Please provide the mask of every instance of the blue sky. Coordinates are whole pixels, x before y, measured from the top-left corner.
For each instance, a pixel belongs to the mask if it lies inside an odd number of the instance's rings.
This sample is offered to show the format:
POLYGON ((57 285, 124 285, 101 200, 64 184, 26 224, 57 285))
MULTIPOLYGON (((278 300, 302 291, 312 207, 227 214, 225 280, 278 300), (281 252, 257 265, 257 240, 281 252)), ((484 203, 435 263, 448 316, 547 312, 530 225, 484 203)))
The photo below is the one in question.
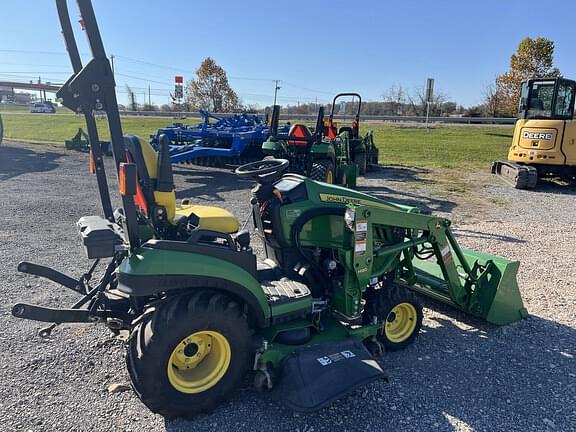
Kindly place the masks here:
MULTIPOLYGON (((576 2, 565 0, 548 4, 531 0, 435 1, 404 0, 400 1, 271 1, 192 1, 92 0, 108 54, 114 54, 120 103, 126 102, 125 83, 134 87, 141 103, 150 84, 153 103, 166 103, 176 73, 190 79, 204 57, 211 56, 227 71, 232 86, 246 103, 271 104, 275 79, 281 80, 280 100, 281 104, 329 100, 334 93, 341 91, 358 91, 368 100, 379 100, 384 92, 395 83, 410 89, 423 85, 427 77, 435 77, 437 86, 453 100, 466 106, 481 103, 483 90, 496 75, 507 70, 510 56, 522 38, 544 36, 556 42, 555 62, 565 76, 576 79, 574 54, 576 2)), ((0 79, 27 80, 38 75, 53 81, 66 78, 71 69, 64 50, 54 3, 49 0, 2 0, 2 24, 0 28, 0 79)), ((75 22, 78 17, 75 2, 68 3, 75 22)), ((81 52, 88 53, 81 34, 81 52)))

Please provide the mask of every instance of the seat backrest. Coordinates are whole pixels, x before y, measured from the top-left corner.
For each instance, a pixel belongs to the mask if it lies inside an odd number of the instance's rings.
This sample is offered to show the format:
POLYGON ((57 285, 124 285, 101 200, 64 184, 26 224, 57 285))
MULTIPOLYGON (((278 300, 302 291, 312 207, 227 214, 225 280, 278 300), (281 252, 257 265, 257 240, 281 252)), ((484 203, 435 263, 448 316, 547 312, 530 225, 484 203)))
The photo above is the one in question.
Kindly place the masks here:
POLYGON ((176 206, 176 195, 174 190, 167 192, 162 192, 155 190, 155 185, 158 174, 158 154, 151 144, 145 141, 140 140, 137 136, 131 135, 125 135, 125 142, 127 150, 132 160, 137 166, 138 175, 140 188, 145 202, 139 205, 144 206, 147 214, 150 210, 150 202, 163 206, 166 210, 169 223, 174 221, 176 206))

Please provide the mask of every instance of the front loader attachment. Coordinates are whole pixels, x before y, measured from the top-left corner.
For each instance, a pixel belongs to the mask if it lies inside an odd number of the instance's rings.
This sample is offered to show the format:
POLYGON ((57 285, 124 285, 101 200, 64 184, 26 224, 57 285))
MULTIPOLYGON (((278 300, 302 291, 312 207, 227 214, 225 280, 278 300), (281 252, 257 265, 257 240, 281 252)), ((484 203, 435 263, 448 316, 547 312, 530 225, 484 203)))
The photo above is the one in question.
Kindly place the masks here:
POLYGON ((492 324, 505 325, 527 317, 528 313, 523 304, 516 278, 519 267, 519 261, 510 261, 500 257, 485 254, 467 249, 459 249, 466 262, 466 266, 461 265, 458 256, 450 251, 450 255, 454 257, 454 263, 458 272, 458 281, 449 283, 445 278, 440 264, 428 260, 424 261, 417 259, 413 260, 416 282, 408 287, 419 293, 453 306, 468 314, 484 319, 492 324), (471 277, 466 272, 465 267, 471 270, 471 277))
POLYGON ((348 221, 356 221, 356 225, 347 222, 354 231, 352 240, 355 244, 354 256, 351 261, 360 285, 372 283, 379 275, 393 271, 396 276, 396 282, 419 293, 453 306, 466 313, 498 325, 505 325, 527 317, 528 313, 523 305, 516 278, 519 267, 519 262, 466 249, 460 248, 450 229, 451 222, 447 219, 394 209, 349 205, 346 217, 348 221))

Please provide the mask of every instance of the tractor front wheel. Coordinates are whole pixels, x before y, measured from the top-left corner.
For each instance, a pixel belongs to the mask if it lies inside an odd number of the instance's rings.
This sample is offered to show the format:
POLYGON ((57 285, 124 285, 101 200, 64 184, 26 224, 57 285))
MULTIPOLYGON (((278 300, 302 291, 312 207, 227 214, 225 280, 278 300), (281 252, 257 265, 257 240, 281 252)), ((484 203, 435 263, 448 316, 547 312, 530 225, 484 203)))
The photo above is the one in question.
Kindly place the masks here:
POLYGON ((127 355, 127 366, 134 390, 149 409, 166 417, 177 417, 190 418, 196 414, 210 411, 238 385, 250 366, 251 352, 251 336, 242 308, 233 300, 225 295, 208 290, 202 290, 191 295, 185 295, 166 300, 145 314, 131 333, 127 355))
POLYGON ((423 313, 421 305, 414 293, 403 287, 396 285, 390 285, 374 292, 367 304, 365 313, 368 320, 375 315, 381 324, 381 328, 377 335, 377 339, 384 344, 385 348, 389 351, 396 351, 405 348, 413 342, 417 336, 422 326, 423 313))
POLYGON ((314 160, 309 177, 314 180, 332 184, 334 183, 334 165, 330 159, 320 159, 315 161, 314 160))

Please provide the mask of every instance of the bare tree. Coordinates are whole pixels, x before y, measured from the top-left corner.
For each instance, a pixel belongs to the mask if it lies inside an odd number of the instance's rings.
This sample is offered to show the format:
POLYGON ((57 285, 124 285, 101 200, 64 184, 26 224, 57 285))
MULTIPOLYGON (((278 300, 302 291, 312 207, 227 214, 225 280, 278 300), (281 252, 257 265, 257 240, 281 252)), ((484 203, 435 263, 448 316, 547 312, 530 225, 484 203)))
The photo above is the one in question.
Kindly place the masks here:
POLYGON ((501 96, 495 83, 489 83, 485 88, 483 92, 484 101, 483 106, 484 106, 485 114, 492 117, 498 117, 500 113, 501 96))
MULTIPOLYGON (((425 116, 427 111, 427 107, 426 92, 424 87, 415 87, 411 93, 407 93, 407 99, 414 115, 419 116, 425 116)), ((448 99, 447 95, 440 90, 436 90, 433 95, 432 101, 430 103, 430 115, 440 115, 442 106, 448 99)))
POLYGON ((393 84, 382 96, 385 102, 389 104, 390 109, 393 115, 403 115, 404 108, 407 102, 407 93, 403 87, 399 84, 393 84))
POLYGON ((133 111, 137 111, 138 110, 138 106, 136 96, 132 89, 126 83, 126 88, 128 96, 128 101, 129 110, 133 111))

